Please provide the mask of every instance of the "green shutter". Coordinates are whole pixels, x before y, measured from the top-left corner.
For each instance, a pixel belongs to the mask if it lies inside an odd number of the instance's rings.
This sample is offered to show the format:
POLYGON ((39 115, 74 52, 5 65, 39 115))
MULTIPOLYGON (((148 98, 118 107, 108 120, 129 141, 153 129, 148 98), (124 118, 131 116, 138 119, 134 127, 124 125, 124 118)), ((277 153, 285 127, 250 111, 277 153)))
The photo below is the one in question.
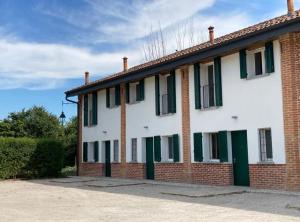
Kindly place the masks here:
POLYGON ((227 135, 227 131, 220 131, 218 134, 218 142, 219 150, 220 162, 228 162, 228 150, 227 135))
POLYGON ((84 126, 88 126, 88 105, 89 107, 88 102, 88 94, 84 95, 84 126))
POLYGON ((94 92, 92 95, 92 121, 93 125, 97 125, 97 107, 98 109, 97 104, 97 92, 94 92))
POLYGON ((222 86, 221 69, 221 58, 219 57, 214 59, 215 78, 215 92, 216 106, 221 106, 223 105, 222 98, 222 86))
POLYGON ((194 161, 197 162, 202 162, 203 160, 202 143, 202 133, 194 133, 194 161))
POLYGON ((141 101, 141 99, 140 96, 141 98, 140 91, 140 85, 138 84, 136 84, 136 101, 141 101))
POLYGON ((109 108, 110 106, 110 89, 108 88, 106 88, 106 107, 109 108))
POLYGON ((244 50, 240 50, 239 54, 240 62, 240 78, 242 79, 246 79, 248 74, 247 73, 247 60, 246 49, 242 49, 244 50))
POLYGON ((161 162, 161 137, 159 136, 154 136, 154 158, 156 162, 161 162))
POLYGON ((156 111, 156 115, 159 116, 160 114, 160 90, 159 79, 159 75, 156 75, 155 78, 155 97, 156 111))
POLYGON ((129 103, 130 101, 130 83, 126 83, 125 87, 126 89, 126 103, 129 103))
POLYGON ((144 79, 143 79, 139 81, 139 100, 137 101, 143 101, 144 99, 145 92, 144 91, 144 79))
POLYGON ((265 52, 266 68, 266 73, 271 73, 275 71, 274 64, 274 57, 273 42, 267 42, 265 45, 265 52))
POLYGON ((95 141, 94 144, 94 158, 95 162, 98 162, 99 160, 99 145, 98 141, 95 141))
POLYGON ((88 144, 89 143, 85 142, 83 144, 83 162, 87 162, 88 158, 87 159, 88 151, 88 144))
POLYGON ((171 75, 167 77, 167 83, 168 101, 168 113, 176 113, 176 79, 175 70, 172 70, 170 74, 171 75))
POLYGON ((174 162, 179 162, 179 158, 180 160, 179 155, 180 155, 179 152, 179 136, 178 134, 174 134, 173 137, 173 144, 174 158, 174 162))
POLYGON ((200 75, 200 64, 198 63, 196 64, 194 64, 194 83, 195 99, 195 109, 201 109, 201 92, 200 75))
POLYGON ((120 85, 116 85, 115 88, 115 105, 118 106, 120 105, 120 85))

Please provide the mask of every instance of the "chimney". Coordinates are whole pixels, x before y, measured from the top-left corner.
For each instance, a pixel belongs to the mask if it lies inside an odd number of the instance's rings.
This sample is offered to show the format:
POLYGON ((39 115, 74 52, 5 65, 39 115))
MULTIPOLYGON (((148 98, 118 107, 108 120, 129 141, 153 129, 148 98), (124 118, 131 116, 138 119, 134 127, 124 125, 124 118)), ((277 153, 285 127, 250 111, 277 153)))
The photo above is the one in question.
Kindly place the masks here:
POLYGON ((211 26, 208 28, 209 32, 209 39, 211 44, 214 44, 214 28, 215 27, 211 26))
POLYGON ((287 0, 288 14, 289 15, 293 14, 294 12, 294 0, 287 0))
POLYGON ((127 71, 128 67, 128 59, 129 58, 125 57, 123 59, 123 71, 127 71))
POLYGON ((89 82, 89 72, 85 72, 85 84, 86 86, 89 82))

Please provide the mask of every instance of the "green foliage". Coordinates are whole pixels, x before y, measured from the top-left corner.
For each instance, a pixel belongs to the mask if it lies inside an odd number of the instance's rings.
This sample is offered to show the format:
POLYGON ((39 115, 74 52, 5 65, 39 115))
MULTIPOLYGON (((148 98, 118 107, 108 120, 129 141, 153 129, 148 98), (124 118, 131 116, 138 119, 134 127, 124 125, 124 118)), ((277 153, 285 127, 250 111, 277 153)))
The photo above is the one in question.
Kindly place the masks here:
POLYGON ((59 175, 63 166, 64 154, 64 147, 63 142, 55 139, 38 139, 38 140, 27 138, 0 138, 0 178, 5 179, 9 178, 24 177, 51 177, 59 175))
POLYGON ((64 138, 66 143, 65 160, 64 162, 65 166, 74 166, 75 164, 75 160, 77 144, 77 119, 78 118, 74 117, 70 119, 70 121, 66 124, 65 129, 65 136, 64 138))
POLYGON ((14 112, 10 113, 8 117, 2 121, 0 121, 0 136, 7 137, 20 137, 43 138, 60 138, 63 134, 63 128, 60 124, 58 118, 54 115, 46 111, 45 108, 35 106, 27 110, 23 109, 22 111, 18 112, 14 112))

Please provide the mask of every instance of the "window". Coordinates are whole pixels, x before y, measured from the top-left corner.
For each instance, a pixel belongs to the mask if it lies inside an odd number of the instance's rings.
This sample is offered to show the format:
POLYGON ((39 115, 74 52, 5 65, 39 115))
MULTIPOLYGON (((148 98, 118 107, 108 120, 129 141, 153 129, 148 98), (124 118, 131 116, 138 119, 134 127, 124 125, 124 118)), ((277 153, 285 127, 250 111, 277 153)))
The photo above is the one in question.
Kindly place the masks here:
POLYGON ((169 160, 173 160, 174 158, 174 154, 173 141, 173 137, 171 136, 169 137, 168 138, 168 158, 169 160))
POLYGON ((247 69, 248 77, 251 77, 263 75, 265 72, 265 60, 263 55, 264 55, 265 48, 263 47, 264 48, 259 48, 254 50, 248 51, 247 52, 247 69))
POLYGON ((214 78, 215 80, 214 73, 214 66, 215 65, 212 64, 204 66, 205 67, 205 71, 201 77, 200 76, 201 80, 200 81, 202 84, 203 107, 201 108, 205 108, 214 107, 215 105, 215 87, 214 78))
POLYGON ((156 84, 155 89, 156 89, 155 93, 156 99, 156 114, 159 115, 164 115, 172 113, 176 113, 176 81, 175 70, 174 70, 169 73, 171 74, 163 75, 158 75, 156 78, 156 84))
POLYGON ((131 154, 132 159, 131 157, 132 162, 137 162, 137 138, 132 138, 131 143, 131 153, 132 155, 131 154))
POLYGON ((216 159, 220 159, 219 154, 219 150, 218 137, 218 133, 210 133, 209 136, 209 141, 210 155, 210 159, 212 160, 216 159))
POLYGON ((109 108, 114 108, 116 106, 115 99, 115 88, 110 88, 109 91, 109 108))
POLYGON ((113 143, 113 161, 115 162, 119 162, 119 142, 118 140, 114 140, 113 143))
POLYGON ((97 109, 97 92, 95 92, 91 94, 86 94, 84 97, 84 105, 83 109, 84 117, 84 126, 90 126, 97 125, 97 114, 98 116, 97 109))
POLYGON ((260 160, 263 162, 272 161, 273 157, 272 150, 272 144, 271 129, 259 129, 259 135, 260 153, 260 160))
POLYGON ((99 160, 99 146, 98 141, 94 141, 96 142, 84 142, 83 145, 83 151, 82 155, 83 159, 83 162, 98 162, 99 160))

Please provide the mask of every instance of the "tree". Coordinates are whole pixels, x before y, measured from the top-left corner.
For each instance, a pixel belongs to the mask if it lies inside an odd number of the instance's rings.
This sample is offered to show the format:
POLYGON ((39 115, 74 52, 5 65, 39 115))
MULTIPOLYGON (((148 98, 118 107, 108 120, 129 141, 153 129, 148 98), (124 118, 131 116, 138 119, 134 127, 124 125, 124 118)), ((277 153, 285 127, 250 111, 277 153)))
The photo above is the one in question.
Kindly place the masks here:
POLYGON ((65 160, 65 166, 74 166, 75 164, 75 160, 77 144, 77 125, 78 127, 77 121, 77 117, 72 117, 67 123, 65 126, 65 139, 66 143, 65 160))
POLYGON ((9 114, 7 118, 0 122, 0 136, 7 137, 22 137, 43 138, 61 138, 63 135, 63 128, 60 124, 58 118, 54 115, 46 111, 44 107, 39 107, 35 106, 27 110, 23 109, 22 111, 18 112, 13 112, 9 114))

